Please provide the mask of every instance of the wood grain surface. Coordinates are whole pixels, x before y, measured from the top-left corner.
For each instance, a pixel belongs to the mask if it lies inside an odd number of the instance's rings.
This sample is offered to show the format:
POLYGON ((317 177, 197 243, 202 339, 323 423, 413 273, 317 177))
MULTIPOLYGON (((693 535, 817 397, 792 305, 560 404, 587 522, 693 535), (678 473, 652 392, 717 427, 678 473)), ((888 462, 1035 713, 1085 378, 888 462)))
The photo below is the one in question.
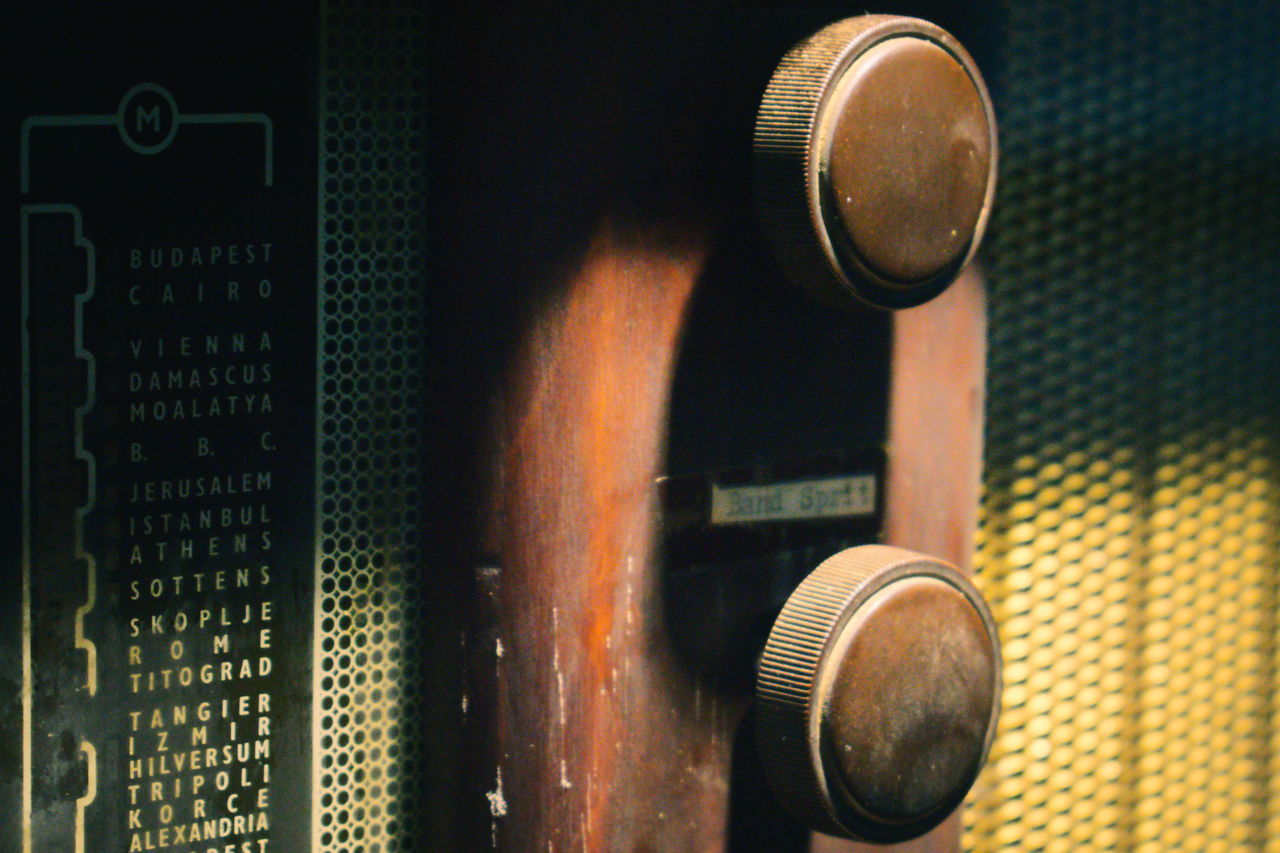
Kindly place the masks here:
POLYGON ((475 8, 442 30, 436 75, 461 87, 437 93, 436 151, 451 164, 439 177, 433 222, 440 304, 441 392, 454 402, 439 425, 438 500, 463 504, 437 535, 439 677, 456 685, 436 712, 457 722, 457 732, 435 732, 434 777, 457 779, 430 831, 433 849, 525 851, 717 851, 725 844, 733 734, 742 710, 702 683, 672 649, 664 620, 656 549, 656 480, 661 470, 665 417, 684 314, 702 269, 729 215, 741 217, 744 206, 724 198, 742 164, 719 156, 724 133, 749 140, 749 131, 720 128, 726 91, 743 93, 729 111, 746 119, 756 86, 726 86, 723 76, 743 73, 742 63, 723 60, 740 47, 713 35, 710 8, 659 16, 630 3, 607 8, 475 8))
POLYGON ((734 722, 713 691, 704 691, 668 647, 654 556, 655 480, 659 470, 663 413, 682 312, 703 259, 696 242, 681 249, 664 240, 605 230, 593 244, 564 298, 531 324, 502 425, 501 481, 491 510, 490 548, 503 556, 485 583, 493 605, 491 664, 494 679, 493 838, 501 850, 717 850, 723 835, 727 769, 734 722))

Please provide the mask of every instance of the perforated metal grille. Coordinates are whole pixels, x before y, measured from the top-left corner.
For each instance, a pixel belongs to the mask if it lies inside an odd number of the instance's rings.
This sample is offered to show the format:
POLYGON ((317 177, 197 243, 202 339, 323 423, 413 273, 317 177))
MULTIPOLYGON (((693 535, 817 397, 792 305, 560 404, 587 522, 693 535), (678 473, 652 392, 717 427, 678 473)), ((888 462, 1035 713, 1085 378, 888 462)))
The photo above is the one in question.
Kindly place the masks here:
POLYGON ((420 581, 421 481, 424 264, 422 211, 424 62, 418 47, 424 24, 421 9, 409 2, 345 3, 328 2, 322 11, 319 257, 320 272, 317 484, 319 547, 316 720, 315 851, 319 853, 387 853, 412 849, 417 832, 413 813, 427 779, 416 764, 422 684, 416 661, 421 660, 420 581))
POLYGON ((967 809, 965 847, 974 851, 1177 851, 1280 850, 1280 718, 1277 714, 1277 573, 1280 569, 1280 53, 1280 6, 1269 2, 1019 2, 1005 7, 1007 56, 997 99, 1002 135, 1002 185, 988 250, 992 319, 985 493, 977 576, 1001 623, 1006 661, 1005 705, 1000 737, 967 809))

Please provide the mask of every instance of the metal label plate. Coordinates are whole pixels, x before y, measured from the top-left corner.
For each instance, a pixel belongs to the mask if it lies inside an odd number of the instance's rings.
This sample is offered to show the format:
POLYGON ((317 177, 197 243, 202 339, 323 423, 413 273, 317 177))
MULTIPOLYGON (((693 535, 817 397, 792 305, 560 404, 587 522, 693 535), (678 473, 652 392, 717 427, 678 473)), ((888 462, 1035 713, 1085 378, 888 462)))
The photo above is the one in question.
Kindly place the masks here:
POLYGON ((875 512, 877 485, 875 476, 870 474, 855 475, 775 483, 759 486, 722 486, 712 483, 710 520, 712 524, 725 524, 776 521, 795 521, 869 516, 875 512))

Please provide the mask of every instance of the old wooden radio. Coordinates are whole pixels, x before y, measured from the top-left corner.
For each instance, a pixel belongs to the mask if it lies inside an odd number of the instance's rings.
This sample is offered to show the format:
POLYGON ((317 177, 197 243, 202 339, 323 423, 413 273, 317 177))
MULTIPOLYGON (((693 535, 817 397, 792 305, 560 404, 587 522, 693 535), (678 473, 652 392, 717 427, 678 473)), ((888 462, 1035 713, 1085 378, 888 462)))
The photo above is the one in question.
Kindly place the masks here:
MULTIPOLYGON (((988 4, 894 3, 872 15, 834 4, 172 4, 125 9, 52 4, 18 13, 9 157, 17 191, 10 241, 9 512, 2 528, 8 593, 0 597, 0 853, 391 853, 392 851, 861 851, 867 844, 940 852, 961 847, 960 805, 991 751, 965 844, 975 849, 1137 849, 1158 832, 1154 807, 1106 810, 1127 796, 1186 806, 1187 850, 1262 838, 1273 534, 1267 414, 1249 408, 1274 353, 1265 230, 1274 220, 1274 173, 1248 169, 1178 104, 1145 99, 1201 52, 1157 49, 1178 32, 988 4), (1192 585, 1240 624, 1218 649, 1228 678, 1168 719, 1199 725, 1239 691, 1242 713, 1214 727, 1240 763, 1223 770, 1211 755, 1168 759, 1197 787, 1181 801, 1140 781, 1156 756, 1180 756, 1135 697, 1160 695, 1181 622, 1161 608, 1165 549, 1205 578, 1192 585), (972 580, 988 346, 984 274, 972 260, 995 221, 993 376, 1000 376, 980 554, 984 577, 972 580), (1115 146, 1153 126, 1190 153, 1169 181, 1115 146), (1230 318, 1204 282, 1133 272, 1184 268, 1189 251, 1253 308, 1230 318), (1229 411, 1184 458, 1169 411, 1229 411), (1067 76, 1072 98, 1049 96, 1044 68, 1112 45, 1103 61, 1067 76), (1162 254, 1144 251, 1136 216, 1166 211, 1162 254), (1204 335, 1183 361, 1171 318, 1193 316, 1204 335), (1239 211, 1203 187, 1253 175, 1239 211), (1215 390, 1211 407, 1180 383, 1179 365, 1218 365, 1189 385, 1215 390), (998 168, 996 111, 983 74, 1005 81, 998 168)), ((1269 14, 1230 3, 1202 44, 1224 126, 1273 140, 1275 126, 1246 108, 1275 63, 1249 51, 1269 14)), ((1217 637, 1233 623, 1200 615, 1195 634, 1217 637)))

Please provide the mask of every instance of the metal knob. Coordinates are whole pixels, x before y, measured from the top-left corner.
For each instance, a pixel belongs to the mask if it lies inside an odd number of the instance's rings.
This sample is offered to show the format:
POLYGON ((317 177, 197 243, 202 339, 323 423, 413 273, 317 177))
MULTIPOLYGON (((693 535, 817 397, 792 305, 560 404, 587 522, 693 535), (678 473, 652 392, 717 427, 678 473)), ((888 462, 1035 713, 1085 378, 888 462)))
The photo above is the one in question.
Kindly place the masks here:
POLYGON ((985 761, 996 727, 1001 682, 999 644, 994 622, 980 594, 958 570, 928 557, 888 546, 861 546, 841 552, 820 564, 791 596, 774 625, 761 660, 757 686, 757 728, 762 765, 779 800, 797 818, 818 831, 866 841, 889 843, 910 839, 931 830, 960 804, 985 761))
POLYGON ((989 93, 971 57, 949 33, 923 20, 869 14, 830 25, 786 53, 767 88, 758 114, 755 137, 757 199, 764 228, 786 274, 828 302, 900 309, 919 304, 942 292, 972 257, 984 233, 994 194, 997 152, 995 119, 989 93))

